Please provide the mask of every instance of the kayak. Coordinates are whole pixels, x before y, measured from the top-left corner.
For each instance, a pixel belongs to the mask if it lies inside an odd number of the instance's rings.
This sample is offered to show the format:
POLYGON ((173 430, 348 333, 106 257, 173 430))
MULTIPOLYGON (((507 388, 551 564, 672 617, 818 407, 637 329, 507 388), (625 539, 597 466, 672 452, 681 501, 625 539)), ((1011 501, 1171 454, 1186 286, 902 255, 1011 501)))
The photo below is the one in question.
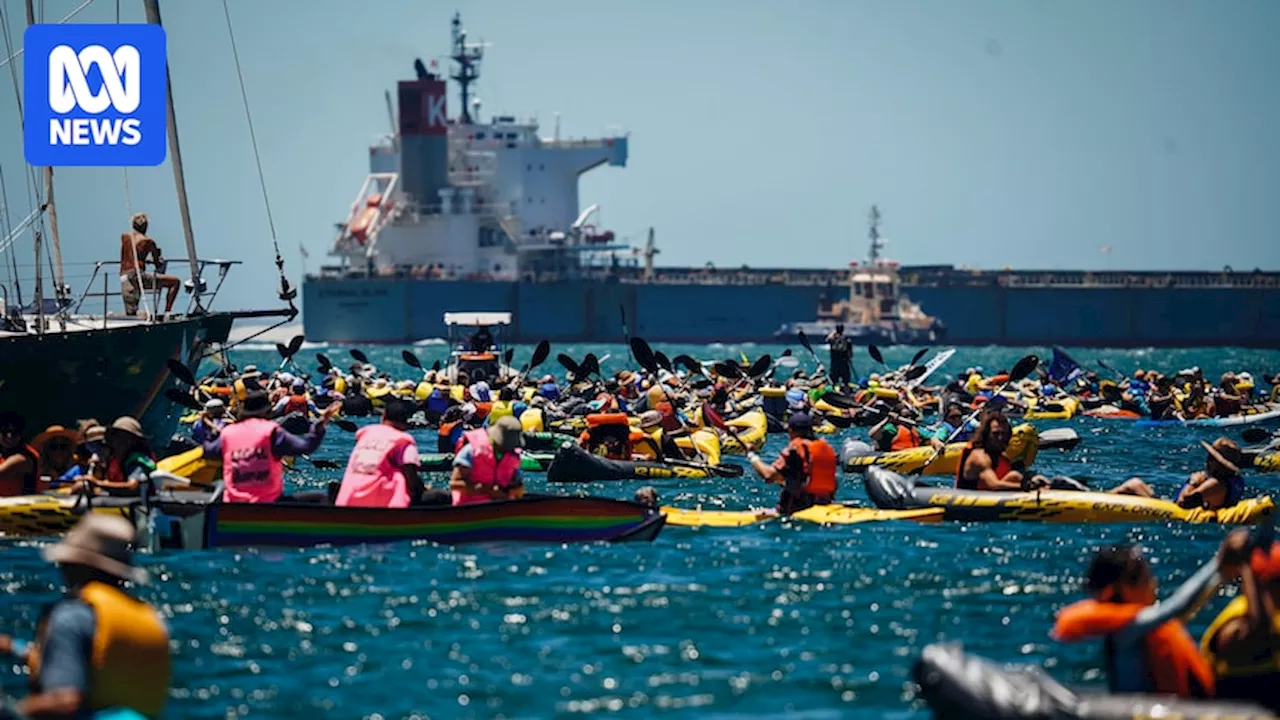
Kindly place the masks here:
MULTIPOLYGON (((0 534, 7 537, 28 536, 54 536, 63 534, 76 524, 86 511, 85 498, 80 495, 30 495, 0 498, 0 534)), ((131 507, 137 504, 137 498, 94 498, 91 506, 93 512, 131 519, 131 507)))
MULTIPOLYGON (((937 508, 903 511, 883 510, 872 508, 863 508, 832 504, 834 505, 814 506, 787 517, 825 525, 843 525, 894 520, 912 520, 922 522, 935 522, 943 519, 944 511, 937 508)), ((664 506, 661 511, 667 516, 667 525, 681 527, 741 527, 768 522, 782 517, 774 509, 720 510, 688 509, 664 506)))
POLYGON ((1140 413, 1130 410, 1122 409, 1112 405, 1104 405, 1096 408, 1084 411, 1082 415, 1089 417, 1101 419, 1122 420, 1137 420, 1143 417, 1140 413))
MULTIPOLYGON (((898 472, 910 473, 918 471, 924 466, 924 474, 937 475, 954 475, 966 443, 950 443, 933 461, 929 462, 935 451, 932 446, 923 446, 896 451, 876 452, 865 442, 850 438, 846 440, 841 449, 841 458, 844 469, 850 472, 859 472, 870 466, 882 466, 898 472)), ((1036 429, 1028 423, 1015 427, 1005 455, 1011 462, 1020 463, 1025 467, 1032 464, 1041 446, 1039 435, 1036 429)), ((1067 429, 1075 438, 1078 443, 1078 435, 1067 429)))
MULTIPOLYGON (((945 508, 945 520, 972 521, 1037 521, 1075 523, 1106 523, 1171 522, 1237 524, 1250 524, 1270 516, 1276 506, 1269 496, 1244 500, 1233 506, 1219 510, 1185 509, 1167 500, 1089 491, 1053 489, 1037 491, 977 491, 918 484, 912 479, 878 466, 868 467, 863 483, 873 504, 883 509, 902 510, 935 507, 945 508)), ((1055 478, 1055 484, 1081 486, 1077 481, 1055 478)))
POLYGON ((1041 401, 1037 398, 1033 398, 1028 401, 1028 409, 1022 417, 1027 420, 1069 419, 1075 416, 1080 406, 1079 400, 1073 397, 1061 398, 1041 401))
POLYGON ((1267 453, 1255 456, 1253 463, 1254 468, 1261 471, 1280 471, 1280 450, 1267 453))
POLYGON ((596 542, 652 541, 665 525, 665 517, 655 509, 632 502, 595 497, 527 496, 523 499, 451 506, 430 506, 392 509, 341 507, 320 503, 235 504, 210 502, 211 494, 203 493, 201 498, 163 498, 154 503, 156 533, 150 546, 190 550, 224 547, 302 547, 424 540, 446 544, 501 542, 569 543, 596 542))
POLYGON ((1059 684, 1037 667, 1007 667, 967 653, 958 644, 933 644, 925 647, 913 668, 913 675, 923 697, 937 718, 999 718, 1003 720, 1037 720, 1051 718, 1062 720, 1131 720, 1135 718, 1184 718, 1248 720, 1275 717, 1267 709, 1255 705, 1232 701, 1205 701, 1185 699, 1167 695, 1114 695, 1099 691, 1076 691, 1059 684))
POLYGON ((1262 405, 1248 408, 1241 414, 1226 417, 1204 418, 1189 420, 1180 420, 1176 419, 1162 420, 1143 419, 1136 421, 1135 426, 1142 428, 1153 428, 1171 426, 1206 427, 1230 427, 1257 423, 1280 419, 1280 406, 1262 405))
MULTIPOLYGON (((453 453, 429 453, 419 455, 419 470, 426 472, 446 472, 451 471, 454 458, 453 453)), ((520 471, 538 473, 546 471, 554 457, 554 453, 532 452, 525 452, 520 454, 520 471)))
MULTIPOLYGON (((721 437, 715 432, 706 428, 695 430, 687 436, 680 436, 675 438, 677 447, 688 454, 697 455, 699 461, 709 465, 715 465, 720 464, 721 456, 721 437)), ((648 449, 652 458, 652 450, 642 444, 633 451, 638 455, 643 456, 648 449)))
POLYGON ((576 441, 576 435, 554 432, 533 432, 526 430, 522 435, 525 452, 555 452, 564 441, 576 441))
POLYGON ((700 479, 726 477, 741 477, 744 473, 743 466, 732 464, 710 465, 677 461, 633 460, 615 460, 591 454, 575 443, 566 443, 556 454, 547 471, 547 481, 552 483, 573 482, 678 479, 700 479))

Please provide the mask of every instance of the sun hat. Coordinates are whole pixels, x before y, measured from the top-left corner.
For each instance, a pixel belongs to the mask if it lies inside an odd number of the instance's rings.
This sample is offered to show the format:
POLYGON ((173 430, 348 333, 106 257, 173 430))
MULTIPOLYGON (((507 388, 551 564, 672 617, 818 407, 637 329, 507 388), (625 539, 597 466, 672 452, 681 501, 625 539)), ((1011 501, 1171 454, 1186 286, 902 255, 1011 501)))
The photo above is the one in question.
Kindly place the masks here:
POLYGON ((654 410, 650 410, 641 414, 639 421, 639 428, 646 429, 662 425, 663 419, 661 412, 654 410))
POLYGON ((124 434, 132 436, 139 439, 145 439, 145 435, 139 421, 133 417, 125 416, 121 416, 115 420, 107 430, 105 435, 110 436, 113 434, 124 434))
POLYGON ((131 546, 135 538, 134 526, 122 517, 88 513, 69 531, 62 541, 45 549, 41 554, 46 561, 62 565, 78 565, 92 568, 121 579, 141 583, 147 583, 148 575, 144 570, 133 566, 133 552, 131 546))
POLYGON ((51 425, 31 440, 30 444, 33 448, 42 453, 45 445, 56 438, 61 438, 67 440, 72 448, 80 442, 80 434, 74 430, 69 429, 61 425, 51 425))
POLYGON ((268 396, 265 392, 258 390, 247 393, 241 404, 239 415, 242 418, 260 418, 265 417, 271 413, 272 405, 268 396))
POLYGON ((510 451, 523 446, 523 429, 519 421, 512 416, 508 415, 502 417, 488 429, 488 434, 491 440, 500 448, 505 451, 510 451))
POLYGON ((1208 454, 1212 457, 1232 474, 1239 474, 1240 454, 1239 446, 1233 441, 1224 437, 1220 437, 1211 444, 1202 440, 1200 444, 1208 454))

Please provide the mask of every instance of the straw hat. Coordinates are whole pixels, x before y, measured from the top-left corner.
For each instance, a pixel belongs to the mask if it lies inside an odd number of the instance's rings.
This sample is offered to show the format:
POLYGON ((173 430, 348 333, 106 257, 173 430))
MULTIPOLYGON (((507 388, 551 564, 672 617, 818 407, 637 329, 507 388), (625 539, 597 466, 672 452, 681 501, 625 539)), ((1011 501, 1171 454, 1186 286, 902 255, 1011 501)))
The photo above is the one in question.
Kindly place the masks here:
POLYGON ((663 419, 661 412, 654 410, 643 412, 639 419, 639 427, 642 429, 648 429, 662 425, 663 419))
POLYGON ((146 583, 149 575, 143 570, 133 566, 133 554, 131 546, 135 537, 134 525, 120 517, 88 513, 70 530, 62 541, 45 549, 41 554, 47 562, 65 565, 79 565, 95 569, 123 580, 130 580, 136 583, 146 583))
POLYGON ((487 430, 490 438, 499 448, 505 451, 510 451, 523 446, 523 430, 520 422, 513 417, 508 415, 501 418, 487 430))
POLYGON ((137 419, 127 416, 121 416, 113 422, 106 432, 107 437, 113 434, 124 434, 132 436, 139 439, 145 439, 145 435, 143 431, 142 427, 137 419))
POLYGON ((1239 474, 1240 448, 1236 443, 1228 438, 1220 437, 1211 444, 1200 440, 1200 444, 1211 457, 1233 474, 1239 474))
POLYGON ((72 448, 80 442, 80 433, 60 425, 52 425, 32 439, 30 445, 39 452, 43 453, 44 446, 50 441, 56 438, 62 438, 68 441, 72 448))
POLYGON ((268 416, 272 410, 272 404, 268 395, 261 390, 258 390, 247 393, 240 406, 239 415, 240 418, 262 418, 268 416))

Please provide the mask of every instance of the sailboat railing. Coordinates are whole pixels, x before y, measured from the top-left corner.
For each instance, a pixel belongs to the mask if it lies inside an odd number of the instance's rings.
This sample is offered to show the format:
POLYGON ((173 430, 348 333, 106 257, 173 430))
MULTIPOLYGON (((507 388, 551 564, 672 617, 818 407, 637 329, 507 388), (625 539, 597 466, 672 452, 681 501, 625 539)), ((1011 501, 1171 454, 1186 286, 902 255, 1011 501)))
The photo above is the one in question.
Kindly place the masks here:
MULTIPOLYGON (((107 272, 108 268, 118 268, 121 263, 117 260, 95 262, 91 277, 84 290, 72 305, 72 314, 79 314, 88 299, 102 298, 102 313, 104 320, 109 316, 109 301, 111 297, 123 297, 118 273, 107 272), (101 291, 94 292, 100 273, 102 277, 101 291), (111 281, 113 274, 116 279, 114 292, 111 281)), ((212 292, 207 295, 208 300, 206 304, 211 304, 216 298, 232 266, 244 264, 240 261, 196 258, 201 285, 205 285, 204 274, 208 267, 218 267, 218 280, 212 292)), ((152 310, 160 306, 160 296, 162 291, 159 287, 143 288, 139 278, 138 286, 143 289, 144 293, 138 316, 156 320, 160 315, 152 310)), ((170 258, 167 262, 188 263, 188 258, 170 258)), ((192 288, 191 280, 183 283, 190 296, 192 288)))

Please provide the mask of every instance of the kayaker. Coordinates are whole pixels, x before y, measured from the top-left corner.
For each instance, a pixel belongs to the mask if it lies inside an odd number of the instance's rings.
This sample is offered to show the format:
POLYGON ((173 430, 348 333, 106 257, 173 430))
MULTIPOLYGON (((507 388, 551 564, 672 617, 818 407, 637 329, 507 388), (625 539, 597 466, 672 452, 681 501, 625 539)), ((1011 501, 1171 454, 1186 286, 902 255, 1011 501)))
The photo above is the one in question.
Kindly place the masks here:
POLYGON ((212 398, 204 404, 204 409, 197 420, 192 430, 192 438, 198 443, 203 444, 216 438, 227 423, 226 412, 226 404, 220 398, 212 398))
POLYGON ((121 234, 121 253, 120 270, 121 291, 126 316, 136 316, 142 296, 142 290, 163 289, 167 291, 164 314, 170 313, 178 295, 181 284, 179 278, 165 274, 166 261, 162 258, 162 252, 154 240, 146 235, 149 223, 147 215, 143 213, 135 213, 131 218, 132 231, 121 234), (155 273, 146 272, 147 263, 149 259, 153 262, 155 273))
POLYGON ((1182 620, 1195 612, 1231 571, 1225 570, 1243 559, 1240 535, 1232 534, 1223 543, 1216 557, 1197 571, 1165 601, 1157 601, 1158 583, 1138 546, 1122 545, 1101 549, 1090 563, 1085 584, 1091 597, 1059 610, 1051 636, 1062 642, 1103 639, 1109 689, 1112 693, 1157 693, 1193 698, 1214 697, 1214 673, 1183 624, 1182 620))
POLYGON ((936 449, 944 447, 947 443, 956 442, 969 442, 977 425, 972 422, 965 423, 965 414, 962 406, 955 403, 949 403, 945 412, 943 421, 929 438, 929 444, 936 449), (960 430, 962 423, 964 428, 960 430))
POLYGON ((814 437, 812 419, 807 413, 794 413, 788 420, 789 443, 772 465, 764 463, 756 452, 749 452, 747 456, 754 471, 765 481, 783 486, 777 507, 779 513, 788 514, 816 505, 824 505, 832 503, 837 490, 838 458, 833 448, 823 439, 814 437))
POLYGON ((643 447, 648 449, 657 461, 664 461, 670 459, 685 459, 683 451, 677 445, 673 437, 664 432, 663 426, 664 418, 662 412, 655 410, 650 410, 641 414, 639 421, 639 429, 643 436, 638 442, 633 444, 637 447, 643 447))
POLYGON ((520 471, 520 449, 523 445, 522 427, 515 418, 508 416, 486 429, 482 428, 469 431, 463 435, 463 446, 455 456, 450 483, 453 505, 517 498, 523 494, 523 481, 520 471))
POLYGON ((837 324, 834 330, 825 338, 829 348, 830 362, 830 371, 829 376, 833 385, 838 386, 850 383, 851 379, 852 351, 852 344, 850 339, 844 335, 844 324, 837 324))
POLYGON ((268 418, 272 408, 266 393, 258 389, 247 394, 241 406, 240 420, 224 427, 219 437, 203 445, 205 457, 221 458, 223 466, 223 503, 271 503, 283 498, 283 457, 311 454, 320 446, 328 423, 342 406, 335 403, 324 411, 305 436, 299 437, 290 433, 268 418))
POLYGON ((1236 390, 1237 378, 1233 373, 1228 372, 1222 375, 1217 391, 1211 401, 1213 410, 1212 414, 1218 417, 1228 417, 1240 414, 1243 408, 1243 399, 1236 390))
POLYGON ((924 445, 921 434, 910 417, 914 411, 902 401, 895 401, 893 411, 889 413, 868 431, 876 448, 882 452, 903 450, 924 445))
POLYGON ((93 421, 94 424, 83 425, 82 439, 75 452, 75 464, 59 477, 54 479, 53 486, 72 485, 96 476, 100 479, 105 479, 105 459, 107 455, 105 444, 106 428, 93 421))
POLYGON ((1176 417, 1176 407, 1173 389, 1173 378, 1162 376, 1157 379, 1148 399, 1148 407, 1152 419, 1159 420, 1170 419, 1176 417))
POLYGON ((1012 464, 1004 454, 1012 438, 1012 430, 1009 420, 1002 412, 989 410, 982 414, 977 430, 962 453, 957 468, 956 489, 994 491, 1016 491, 1048 486, 1048 481, 1042 476, 1036 475, 1026 479, 1023 473, 1013 468, 1012 464))
MULTIPOLYGON (((1240 593, 1217 615, 1201 639, 1201 649, 1215 673, 1217 697, 1224 699, 1254 701, 1280 715, 1280 610, 1280 543, 1248 548, 1248 561, 1239 565, 1240 593)), ((1248 530, 1237 530, 1232 533, 1236 545, 1248 540, 1248 530)))
POLYGON ((351 453, 335 504, 341 506, 396 508, 408 507, 421 499, 425 488, 419 473, 419 453, 414 439, 408 432, 408 422, 414 410, 412 403, 397 399, 387 402, 382 410, 382 423, 364 426, 356 434, 356 444, 351 453))
POLYGON ((310 398, 307 391, 306 382, 300 379, 294 379, 288 387, 288 392, 275 403, 272 410, 273 417, 283 417, 295 413, 299 413, 306 416, 318 415, 320 411, 314 402, 310 398))
POLYGON ((63 541, 44 550, 44 559, 59 566, 68 591, 50 610, 45 624, 26 659, 33 679, 33 692, 15 704, 16 717, 47 718, 106 717, 105 711, 130 711, 146 718, 159 718, 167 701, 171 675, 169 632, 155 608, 124 591, 125 582, 146 583, 148 573, 134 566, 130 545, 134 540, 134 526, 124 518, 88 513, 69 531, 63 541))
POLYGON ((651 486, 644 486, 636 491, 633 498, 636 503, 649 507, 655 508, 659 508, 659 500, 657 492, 655 488, 651 486))
POLYGON ((9 497, 33 494, 37 491, 39 462, 38 455, 34 449, 23 441, 23 433, 25 429, 25 420, 19 413, 4 410, 0 415, 0 497, 9 497))
POLYGON ((77 481, 72 487, 72 492, 80 492, 89 489, 95 493, 103 491, 110 495, 123 496, 134 496, 144 494, 150 482, 150 475, 156 468, 155 458, 139 422, 134 417, 122 416, 114 421, 105 433, 105 475, 101 479, 90 476, 77 481))
POLYGON ((53 425, 32 439, 30 444, 39 457, 39 475, 38 490, 43 491, 48 489, 53 480, 59 479, 75 465, 75 449, 80 440, 79 433, 61 425, 53 425))
POLYGON ((1201 445, 1207 453, 1205 469, 1192 474, 1185 485, 1180 490, 1176 501, 1179 506, 1186 508, 1201 507, 1207 509, 1218 509, 1234 505, 1244 498, 1245 483, 1239 467, 1242 460, 1239 445, 1227 437, 1220 437, 1211 444, 1201 441, 1201 445))

